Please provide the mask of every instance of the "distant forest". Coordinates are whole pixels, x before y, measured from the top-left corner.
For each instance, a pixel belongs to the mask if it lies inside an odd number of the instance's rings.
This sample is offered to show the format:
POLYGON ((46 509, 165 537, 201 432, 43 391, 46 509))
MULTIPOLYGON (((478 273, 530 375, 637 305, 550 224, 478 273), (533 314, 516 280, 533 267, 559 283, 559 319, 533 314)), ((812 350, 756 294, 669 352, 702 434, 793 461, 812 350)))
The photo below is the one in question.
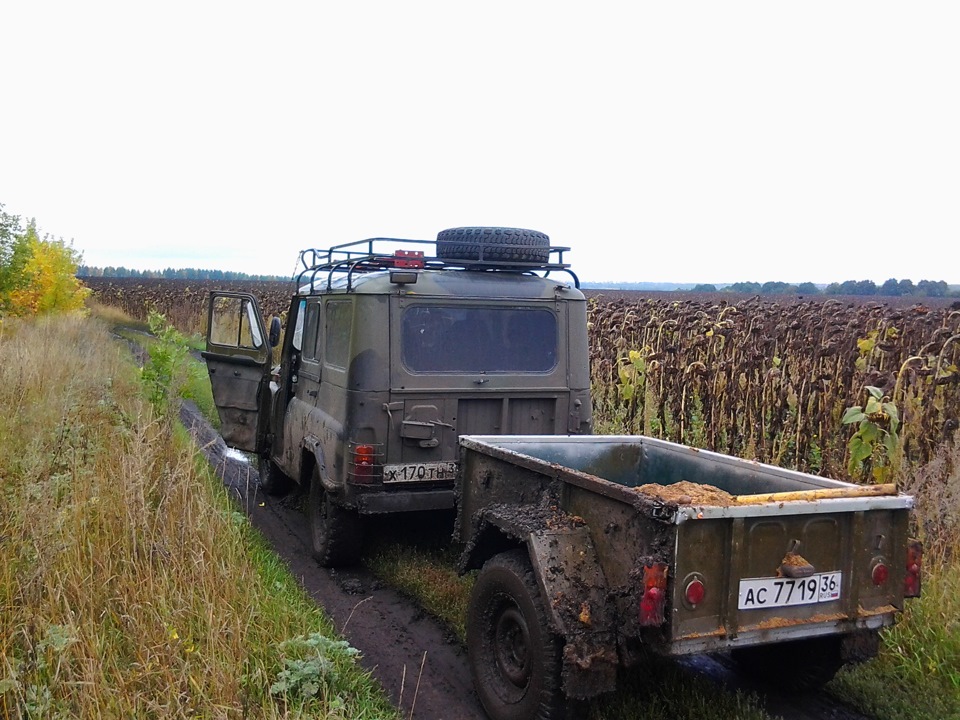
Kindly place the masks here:
POLYGON ((122 267, 116 267, 108 266, 104 268, 82 265, 78 267, 77 277, 100 277, 123 278, 215 280, 236 281, 290 281, 290 276, 262 275, 254 275, 238 272, 189 268, 183 269, 168 268, 160 271, 148 270, 143 271, 122 267))
POLYGON ((809 282, 794 284, 779 282, 741 282, 724 285, 707 284, 647 283, 582 283, 586 288, 597 289, 685 291, 690 292, 727 292, 760 295, 800 295, 804 296, 823 295, 879 296, 946 297, 960 297, 960 287, 951 287, 944 281, 922 280, 915 284, 909 279, 890 279, 879 285, 870 280, 854 281, 850 280, 822 286, 809 282))
MULTIPOLYGON (((892 278, 879 285, 869 280, 854 281, 850 280, 822 286, 809 282, 790 284, 782 282, 741 282, 730 284, 694 284, 640 282, 636 283, 582 282, 584 288, 651 291, 725 292, 761 295, 823 295, 949 297, 960 297, 960 287, 951 287, 944 281, 922 280, 915 284, 909 279, 896 280, 892 278)), ((238 272, 189 268, 140 271, 123 267, 99 267, 80 265, 77 273, 78 277, 101 277, 159 279, 178 279, 244 281, 290 281, 289 277, 270 275, 254 275, 238 272)))

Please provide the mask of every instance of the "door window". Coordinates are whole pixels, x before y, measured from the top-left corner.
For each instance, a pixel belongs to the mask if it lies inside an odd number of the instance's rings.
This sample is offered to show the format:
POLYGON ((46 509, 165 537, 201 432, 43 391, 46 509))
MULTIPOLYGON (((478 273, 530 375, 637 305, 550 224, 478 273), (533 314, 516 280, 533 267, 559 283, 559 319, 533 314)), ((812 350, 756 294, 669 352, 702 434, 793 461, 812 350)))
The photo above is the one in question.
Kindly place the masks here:
POLYGON ((259 349, 265 346, 254 306, 247 300, 239 297, 219 296, 214 298, 209 337, 211 343, 222 346, 249 349, 259 349))

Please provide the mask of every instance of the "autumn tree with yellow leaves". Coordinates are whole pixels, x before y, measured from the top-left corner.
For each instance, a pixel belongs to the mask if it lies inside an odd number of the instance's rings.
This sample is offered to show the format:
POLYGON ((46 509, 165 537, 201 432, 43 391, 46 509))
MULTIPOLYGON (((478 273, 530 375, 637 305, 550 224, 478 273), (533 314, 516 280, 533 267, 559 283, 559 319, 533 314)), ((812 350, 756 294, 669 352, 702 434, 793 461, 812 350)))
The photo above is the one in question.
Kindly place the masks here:
POLYGON ((47 235, 40 237, 34 220, 30 220, 23 228, 19 217, 5 213, 0 203, 0 316, 22 316, 82 310, 89 291, 75 276, 81 256, 70 244, 47 235))

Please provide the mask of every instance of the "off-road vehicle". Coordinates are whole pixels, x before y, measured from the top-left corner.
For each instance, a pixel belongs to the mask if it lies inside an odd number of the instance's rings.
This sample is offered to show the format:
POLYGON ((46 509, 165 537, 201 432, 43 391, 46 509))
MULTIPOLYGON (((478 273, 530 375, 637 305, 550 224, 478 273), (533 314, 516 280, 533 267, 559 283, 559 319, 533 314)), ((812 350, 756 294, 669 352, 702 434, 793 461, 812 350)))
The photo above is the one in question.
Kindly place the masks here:
POLYGON ((586 303, 575 274, 562 259, 567 248, 549 246, 549 237, 536 231, 507 228, 456 228, 440 232, 436 241, 377 238, 300 252, 302 267, 284 324, 274 317, 268 329, 251 294, 218 291, 211 294, 205 356, 226 444, 258 455, 261 487, 268 493, 281 493, 296 482, 307 489, 307 511, 315 557, 324 565, 352 564, 360 553, 364 515, 453 508, 460 434, 583 434, 591 432, 586 303), (273 349, 283 334, 278 366, 273 367, 273 349))

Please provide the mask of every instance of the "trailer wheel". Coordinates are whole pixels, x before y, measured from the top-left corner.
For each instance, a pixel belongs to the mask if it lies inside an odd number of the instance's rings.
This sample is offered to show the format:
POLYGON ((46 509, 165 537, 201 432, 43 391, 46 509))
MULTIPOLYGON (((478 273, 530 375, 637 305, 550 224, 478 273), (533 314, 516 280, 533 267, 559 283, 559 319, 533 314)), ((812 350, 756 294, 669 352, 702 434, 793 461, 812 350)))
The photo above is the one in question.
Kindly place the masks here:
POLYGON ((258 458, 258 466, 259 486, 267 495, 276 496, 284 495, 292 488, 293 482, 270 458, 261 454, 258 458))
POLYGON ((746 674, 788 692, 804 692, 818 689, 831 680, 844 663, 841 652, 842 636, 830 636, 736 649, 730 653, 746 674))
POLYGON ((337 567, 353 565, 359 561, 363 535, 363 529, 359 515, 336 504, 331 497, 324 489, 319 476, 319 472, 315 467, 310 482, 307 506, 308 522, 313 556, 323 567, 337 567))
POLYGON ((478 260, 482 258, 485 261, 505 261, 543 263, 549 260, 549 237, 544 233, 529 229, 498 227, 462 227, 444 230, 438 233, 436 243, 438 257, 445 259, 478 260))
POLYGON ((563 697, 561 689, 560 641, 551 628, 529 560, 522 549, 496 555, 484 565, 478 576, 472 592, 467 621, 468 656, 474 685, 484 708, 492 720, 543 720, 563 717, 563 697))

